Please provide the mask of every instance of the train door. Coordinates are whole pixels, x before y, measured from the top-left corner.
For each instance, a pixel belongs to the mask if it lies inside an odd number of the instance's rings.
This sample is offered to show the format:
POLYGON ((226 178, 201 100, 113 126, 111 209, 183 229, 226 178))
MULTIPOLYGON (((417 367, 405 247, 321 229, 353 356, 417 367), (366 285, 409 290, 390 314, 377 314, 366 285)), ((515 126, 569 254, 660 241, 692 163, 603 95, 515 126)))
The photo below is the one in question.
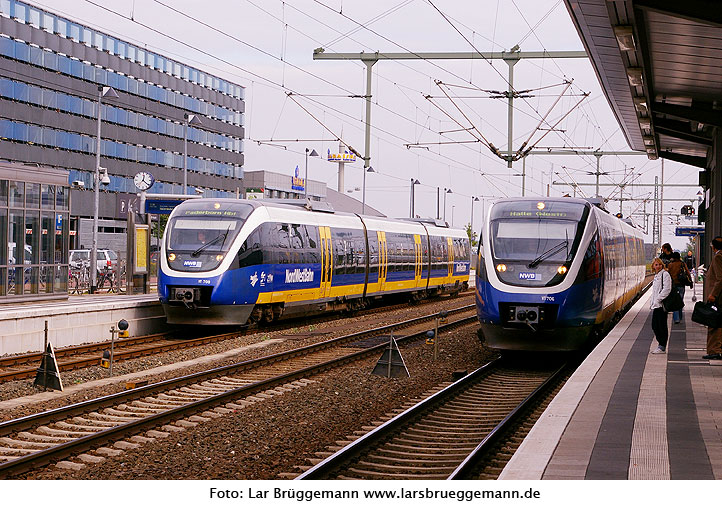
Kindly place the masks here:
POLYGON ((384 291, 386 287, 386 279, 388 267, 388 254, 385 231, 377 231, 378 244, 379 250, 379 278, 378 276, 379 291, 384 291))
POLYGON ((415 269, 415 282, 414 287, 418 288, 422 286, 421 278, 422 276, 422 264, 423 262, 422 253, 421 236, 417 234, 414 235, 415 261, 414 267, 415 269))
POLYGON ((320 226, 319 231, 321 243, 321 273, 320 296, 321 298, 328 297, 330 294, 332 275, 333 250, 332 249, 330 227, 320 226))
POLYGON ((452 237, 447 237, 448 255, 448 283, 451 283, 453 281, 454 261, 454 243, 452 237))

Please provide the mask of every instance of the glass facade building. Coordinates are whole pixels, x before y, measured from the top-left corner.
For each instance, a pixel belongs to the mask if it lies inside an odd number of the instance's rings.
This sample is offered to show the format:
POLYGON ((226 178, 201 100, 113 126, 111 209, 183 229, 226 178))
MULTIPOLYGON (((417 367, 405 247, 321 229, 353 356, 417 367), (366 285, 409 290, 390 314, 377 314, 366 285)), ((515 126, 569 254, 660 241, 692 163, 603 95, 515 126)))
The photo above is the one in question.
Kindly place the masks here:
POLYGON ((108 169, 111 183, 100 188, 102 192, 116 196, 102 196, 99 217, 110 220, 126 218, 117 196, 131 201, 136 191, 131 178, 139 171, 151 172, 156 181, 149 193, 194 193, 200 187, 208 197, 236 196, 236 188, 243 188, 244 87, 19 0, 0 0, 0 158, 12 162, 31 163, 66 171, 67 183, 82 182, 84 189, 72 189, 72 217, 93 217, 93 176, 95 167, 99 88, 109 86, 117 92, 119 98, 103 99, 100 113, 101 121, 100 165, 108 169), (182 190, 186 138, 188 150, 187 165, 189 190, 182 190), (202 124, 187 124, 185 118, 191 114, 197 115, 202 124))
POLYGON ((67 172, 59 172, 55 169, 29 167, 25 165, 0 163, 0 302, 59 297, 67 298, 70 194, 67 184, 67 172))

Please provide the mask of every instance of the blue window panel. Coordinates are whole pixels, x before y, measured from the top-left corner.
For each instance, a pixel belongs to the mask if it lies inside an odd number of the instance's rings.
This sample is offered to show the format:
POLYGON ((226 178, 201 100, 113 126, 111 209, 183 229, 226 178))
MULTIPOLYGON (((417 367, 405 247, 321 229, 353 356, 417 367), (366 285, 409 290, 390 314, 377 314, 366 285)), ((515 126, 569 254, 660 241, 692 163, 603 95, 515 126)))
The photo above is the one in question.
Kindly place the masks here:
POLYGON ((55 53, 47 51, 42 51, 41 49, 42 53, 42 65, 46 68, 54 71, 58 71, 58 55, 55 53))
POLYGON ((56 146, 65 149, 69 149, 69 133, 55 130, 56 136, 56 146))
POLYGON ((7 14, 9 17, 11 14, 11 6, 10 8, 11 3, 10 0, 0 0, 0 12, 7 14))
POLYGON ((128 145, 122 143, 118 143, 116 147, 116 157, 123 159, 127 159, 128 157, 128 145))
POLYGON ((28 8, 27 20, 30 24, 40 29, 40 18, 41 12, 37 9, 33 7, 28 8))
POLYGON ((129 111, 127 111, 127 119, 126 124, 131 127, 137 128, 138 126, 138 119, 139 115, 135 112, 129 111))
POLYGON ((42 104, 42 91, 39 87, 33 86, 28 86, 29 94, 29 102, 35 105, 39 105, 42 104))
POLYGON ((12 81, 6 78, 0 78, 0 96, 11 99, 14 99, 14 95, 13 91, 14 89, 14 85, 12 81))
POLYGON ((153 132, 157 132, 159 126, 158 119, 153 117, 148 117, 147 128, 149 131, 153 132))
POLYGON ((115 72, 107 71, 107 84, 111 87, 115 88, 119 88, 118 83, 118 76, 115 72))
POLYGON ((104 49, 103 48, 103 34, 93 31, 93 39, 92 46, 100 50, 104 49))
POLYGON ((104 106, 103 111, 103 118, 109 122, 117 123, 117 108, 105 105, 102 106, 104 106))
POLYGON ((142 114, 138 114, 137 125, 138 129, 145 130, 149 129, 148 128, 148 117, 142 114))
POLYGON ((57 69, 59 72, 67 75, 71 74, 71 60, 68 56, 58 55, 58 60, 57 69))
POLYGON ((138 146, 137 149, 137 156, 136 161, 141 162, 146 162, 148 159, 148 150, 147 148, 138 146))
POLYGON ((76 133, 69 133, 69 149, 76 151, 83 151, 83 146, 82 142, 81 135, 76 133))
POLYGON ((81 42, 87 46, 91 46, 92 44, 92 36, 93 32, 89 29, 82 26, 81 42))
POLYGON ((0 55, 5 55, 3 56, 14 58, 15 50, 15 42, 7 37, 0 37, 0 55))
POLYGON ((25 62, 29 62, 30 58, 30 48, 27 44, 20 42, 16 42, 15 49, 15 59, 21 60, 25 62))
POLYGON ((82 100, 82 115, 89 117, 97 118, 97 102, 93 101, 86 100, 82 100))
POLYGON ((128 92, 134 94, 138 94, 139 88, 139 83, 137 80, 129 78, 128 80, 127 89, 128 92))
POLYGON ((64 103, 65 108, 63 110, 70 112, 75 114, 82 115, 83 111, 83 100, 77 97, 73 96, 66 96, 64 103))
POLYGON ((133 161, 137 161, 138 159, 138 146, 132 145, 127 145, 127 156, 126 154, 127 159, 133 161))
POLYGON ((11 2, 11 16, 16 18, 21 21, 25 21, 27 17, 27 8, 24 4, 17 2, 11 2))
POLYGON ((83 78, 84 71, 84 67, 83 63, 78 60, 74 59, 70 59, 71 61, 71 75, 77 78, 83 78))
POLYGON ((82 151, 88 153, 97 153, 97 139, 86 135, 81 135, 82 145, 82 151))
POLYGON ((43 129, 38 126, 32 125, 28 125, 27 130, 28 128, 27 142, 34 144, 42 144, 42 138, 41 133, 43 129))
POLYGON ((68 32, 67 21, 64 20, 60 18, 56 18, 55 21, 55 32, 61 35, 66 36, 68 35, 68 32))
POLYGON ((68 28, 68 36, 75 41, 80 42, 81 38, 81 27, 78 25, 74 23, 69 23, 68 28))
POLYGON ((13 122, 13 139, 19 141, 27 142, 28 138, 28 125, 23 123, 17 122, 13 122))
POLYGON ((123 75, 116 75, 117 77, 117 87, 119 90, 126 91, 128 90, 128 85, 129 81, 130 81, 128 77, 123 75))
POLYGON ((46 13, 41 13, 40 28, 48 32, 52 33, 54 30, 54 16, 50 15, 46 13))
POLYGON ((13 121, 12 126, 12 139, 19 141, 27 141, 27 125, 13 121))
POLYGON ((5 139, 13 139, 13 122, 5 119, 0 119, 0 138, 5 139))
POLYGON ((107 85, 108 79, 108 75, 113 73, 110 73, 106 70, 102 68, 94 68, 95 70, 95 81, 100 84, 107 85))
POLYGON ((56 147, 56 134, 55 130, 46 128, 42 130, 41 136, 42 136, 41 140, 43 145, 50 147, 56 147))
POLYGON ((82 78, 88 81, 95 81, 95 69, 93 66, 83 63, 81 63, 82 69, 82 78))
POLYGON ((21 82, 15 82, 14 87, 14 96, 16 100, 20 101, 29 102, 29 86, 21 82))
POLYGON ((127 110, 123 109, 116 109, 117 122, 116 120, 116 122, 122 125, 128 125, 128 116, 129 112, 127 110))

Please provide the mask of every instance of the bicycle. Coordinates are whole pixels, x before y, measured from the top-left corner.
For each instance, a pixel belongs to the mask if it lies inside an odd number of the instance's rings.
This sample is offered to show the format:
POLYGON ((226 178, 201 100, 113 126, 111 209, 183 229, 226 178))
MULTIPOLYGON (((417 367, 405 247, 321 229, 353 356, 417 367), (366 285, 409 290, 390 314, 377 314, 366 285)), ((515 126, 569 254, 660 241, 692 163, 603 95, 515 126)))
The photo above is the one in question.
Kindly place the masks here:
POLYGON ((82 294, 89 289, 89 283, 90 279, 89 274, 89 264, 81 263, 76 264, 72 263, 69 267, 69 274, 68 289, 70 294, 82 294))

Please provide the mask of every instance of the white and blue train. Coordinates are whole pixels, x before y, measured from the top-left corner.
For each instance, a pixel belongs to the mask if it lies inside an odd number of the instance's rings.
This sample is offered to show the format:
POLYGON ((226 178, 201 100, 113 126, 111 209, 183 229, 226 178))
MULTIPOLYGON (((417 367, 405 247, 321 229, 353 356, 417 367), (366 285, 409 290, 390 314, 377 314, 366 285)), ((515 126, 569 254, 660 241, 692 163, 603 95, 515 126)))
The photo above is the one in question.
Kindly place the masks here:
POLYGON ((464 230, 449 228, 439 222, 418 220, 409 221, 334 212, 314 202, 290 203, 228 199, 192 199, 176 207, 170 216, 163 238, 159 264, 158 294, 170 324, 239 325, 330 310, 354 310, 366 307, 370 301, 390 294, 407 293, 410 300, 443 293, 455 293, 468 288, 471 246, 464 230))
POLYGON ((489 210, 488 221, 483 229, 478 252, 476 278, 476 300, 481 337, 488 346, 504 350, 535 351, 570 351, 582 348, 595 330, 599 330, 641 293, 645 276, 644 244, 641 231, 583 198, 518 198, 498 200, 489 210))

